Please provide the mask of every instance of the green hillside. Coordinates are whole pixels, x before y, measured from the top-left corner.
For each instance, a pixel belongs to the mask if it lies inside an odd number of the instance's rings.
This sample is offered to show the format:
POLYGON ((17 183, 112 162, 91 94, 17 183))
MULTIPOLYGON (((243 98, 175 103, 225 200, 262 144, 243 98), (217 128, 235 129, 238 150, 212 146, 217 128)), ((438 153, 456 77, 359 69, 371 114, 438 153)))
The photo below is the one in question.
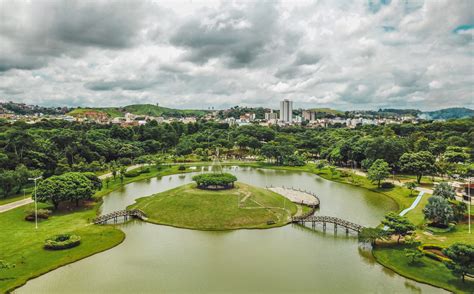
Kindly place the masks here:
POLYGON ((447 109, 443 109, 435 111, 427 112, 423 112, 423 114, 419 116, 426 119, 452 119, 465 118, 474 117, 474 110, 466 108, 445 108, 447 109))
POLYGON ((204 110, 185 110, 168 108, 150 104, 138 104, 134 105, 130 105, 124 107, 125 112, 128 112, 139 115, 161 116, 168 117, 172 117, 195 116, 204 116, 207 112, 204 110))
POLYGON ((168 108, 150 104, 138 104, 134 105, 129 105, 124 107, 120 107, 90 108, 78 108, 74 109, 67 114, 74 116, 79 116, 86 112, 91 112, 106 113, 110 118, 124 116, 124 114, 128 112, 138 115, 159 116, 168 117, 181 117, 196 116, 200 117, 205 115, 208 112, 204 110, 185 110, 168 108))
POLYGON ((314 108, 309 110, 316 112, 317 113, 322 113, 334 115, 344 115, 344 112, 342 111, 337 110, 329 108, 314 108))

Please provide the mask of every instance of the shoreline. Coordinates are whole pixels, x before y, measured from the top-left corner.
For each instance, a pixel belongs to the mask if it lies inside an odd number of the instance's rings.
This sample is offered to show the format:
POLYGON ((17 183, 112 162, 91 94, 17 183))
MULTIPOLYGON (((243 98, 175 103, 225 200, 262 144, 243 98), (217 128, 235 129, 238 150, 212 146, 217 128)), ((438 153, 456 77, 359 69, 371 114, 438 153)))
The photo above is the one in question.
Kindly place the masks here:
MULTIPOLYGON (((188 169, 181 171, 177 169, 177 165, 194 166, 210 166, 211 162, 202 162, 194 163, 191 162, 187 163, 178 163, 164 164, 164 168, 157 170, 154 166, 151 170, 149 174, 143 174, 133 178, 125 178, 124 182, 117 184, 115 179, 112 187, 108 187, 103 190, 98 192, 95 196, 97 202, 93 209, 97 215, 102 204, 102 198, 125 185, 135 182, 148 179, 159 176, 164 176, 189 173, 198 171, 188 169)), ((356 184, 345 181, 340 178, 335 178, 324 173, 317 173, 322 170, 315 170, 311 165, 307 165, 300 167, 295 167, 277 166, 255 162, 223 162, 221 165, 225 167, 232 166, 258 168, 266 169, 292 171, 305 172, 316 175, 324 179, 339 183, 347 184, 369 190, 369 191, 378 193, 390 199, 397 204, 398 212, 405 208, 401 202, 396 198, 388 194, 356 184)), ((67 262, 40 274, 28 278, 20 284, 6 290, 7 293, 19 288, 24 285, 30 280, 38 277, 61 267, 67 265, 113 248, 123 243, 126 238, 125 233, 119 228, 115 228, 123 233, 123 238, 117 243, 110 247, 90 254, 73 261, 67 262)), ((381 262, 374 256, 374 260, 383 267, 388 268, 398 275, 414 281, 418 282, 449 291, 451 290, 411 277, 408 277, 381 262)), ((254 230, 278 228, 291 224, 287 223, 282 225, 265 228, 237 228, 244 230, 254 230)), ((164 225, 181 229, 200 230, 200 229, 178 227, 170 224, 163 224, 146 221, 145 222, 158 225, 164 225)), ((206 230, 209 231, 228 231, 237 229, 230 229, 228 230, 206 230)), ((370 254, 374 255, 373 248, 370 254)))

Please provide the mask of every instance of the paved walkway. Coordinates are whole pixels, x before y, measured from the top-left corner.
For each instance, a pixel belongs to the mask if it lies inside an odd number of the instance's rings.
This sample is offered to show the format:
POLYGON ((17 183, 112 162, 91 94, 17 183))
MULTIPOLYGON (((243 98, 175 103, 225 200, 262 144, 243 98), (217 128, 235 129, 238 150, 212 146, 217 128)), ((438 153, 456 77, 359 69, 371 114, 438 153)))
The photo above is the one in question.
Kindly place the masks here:
POLYGON ((407 213, 412 210, 418 205, 422 198, 425 193, 426 192, 421 191, 410 207, 405 209, 398 215, 403 216, 407 213))
POLYGON ((13 202, 3 205, 0 206, 0 213, 8 211, 24 205, 32 203, 34 201, 30 198, 25 198, 27 199, 24 199, 13 202))

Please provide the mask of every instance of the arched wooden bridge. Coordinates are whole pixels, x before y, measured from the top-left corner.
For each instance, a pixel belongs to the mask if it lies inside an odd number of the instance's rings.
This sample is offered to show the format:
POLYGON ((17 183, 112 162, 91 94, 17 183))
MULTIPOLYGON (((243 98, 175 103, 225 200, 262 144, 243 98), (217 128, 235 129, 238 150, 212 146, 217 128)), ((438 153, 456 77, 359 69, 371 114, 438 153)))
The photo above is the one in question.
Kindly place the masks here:
POLYGON ((117 220, 122 216, 125 222, 128 218, 137 218, 142 219, 146 218, 146 214, 142 211, 138 209, 134 209, 136 210, 125 210, 117 211, 103 215, 100 216, 94 219, 93 222, 95 224, 105 224, 110 220, 114 220, 114 223, 117 223, 117 220))
POLYGON ((364 227, 358 224, 347 221, 336 217, 327 216, 323 216, 307 215, 309 216, 293 217, 291 222, 302 224, 308 223, 312 223, 313 229, 317 223, 322 223, 324 232, 326 229, 326 224, 331 222, 334 226, 334 231, 337 231, 338 226, 344 227, 347 234, 351 230, 355 231, 359 233, 364 227))

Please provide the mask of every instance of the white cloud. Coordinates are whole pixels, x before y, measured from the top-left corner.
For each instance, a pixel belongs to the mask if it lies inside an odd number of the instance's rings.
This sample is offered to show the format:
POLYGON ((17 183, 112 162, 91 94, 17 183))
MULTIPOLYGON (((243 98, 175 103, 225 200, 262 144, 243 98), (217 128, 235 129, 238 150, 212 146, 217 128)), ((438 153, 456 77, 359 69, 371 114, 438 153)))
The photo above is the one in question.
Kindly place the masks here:
POLYGON ((388 4, 369 4, 365 1, 291 1, 273 2, 184 1, 114 2, 106 1, 90 2, 76 1, 40 2, 0 0, 0 98, 9 100, 52 105, 85 105, 106 106, 150 102, 172 107, 226 107, 240 104, 252 106, 277 106, 280 99, 287 97, 295 100, 295 106, 354 108, 402 107, 433 109, 458 105, 474 107, 472 88, 474 78, 472 65, 474 9, 472 1, 393 1, 388 4))

